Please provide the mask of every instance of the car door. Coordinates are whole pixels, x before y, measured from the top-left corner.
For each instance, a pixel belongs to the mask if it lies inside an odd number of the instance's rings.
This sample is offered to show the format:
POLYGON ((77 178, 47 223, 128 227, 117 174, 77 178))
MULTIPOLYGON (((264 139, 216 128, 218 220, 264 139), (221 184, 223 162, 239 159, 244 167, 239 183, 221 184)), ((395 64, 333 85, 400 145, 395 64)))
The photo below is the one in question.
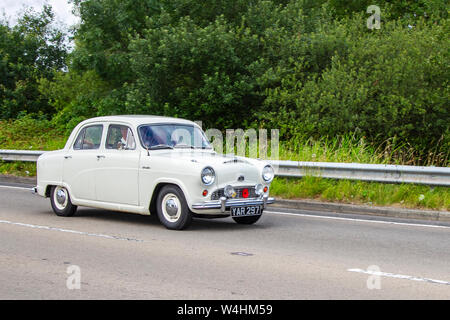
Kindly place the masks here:
POLYGON ((63 181, 68 187, 71 195, 74 199, 87 200, 96 200, 96 176, 95 172, 97 168, 99 160, 98 156, 103 134, 103 124, 90 124, 85 126, 80 130, 74 143, 64 157, 63 172, 63 181))
POLYGON ((101 151, 101 157, 99 161, 99 165, 96 172, 97 200, 103 202, 137 206, 139 203, 139 189, 138 185, 139 163, 140 152, 136 147, 136 139, 130 126, 123 124, 117 124, 111 123, 108 127, 104 146, 101 151))

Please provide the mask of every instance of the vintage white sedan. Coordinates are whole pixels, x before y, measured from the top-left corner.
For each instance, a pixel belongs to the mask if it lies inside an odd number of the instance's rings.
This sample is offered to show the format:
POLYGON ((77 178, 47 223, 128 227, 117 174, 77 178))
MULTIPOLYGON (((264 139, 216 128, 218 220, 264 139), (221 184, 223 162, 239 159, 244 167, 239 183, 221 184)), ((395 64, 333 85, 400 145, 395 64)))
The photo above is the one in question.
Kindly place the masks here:
POLYGON ((37 160, 37 185, 34 191, 44 197, 50 198, 52 209, 58 216, 73 216, 78 206, 82 206, 147 215, 156 212, 162 224, 170 229, 184 229, 189 225, 193 217, 208 217, 212 218, 231 216, 237 223, 251 224, 257 221, 268 204, 273 203, 274 199, 269 197, 269 186, 274 177, 274 171, 271 165, 263 161, 241 157, 220 155, 214 151, 201 128, 194 122, 182 119, 152 116, 110 116, 89 119, 78 124, 69 137, 64 149, 45 153, 37 160))

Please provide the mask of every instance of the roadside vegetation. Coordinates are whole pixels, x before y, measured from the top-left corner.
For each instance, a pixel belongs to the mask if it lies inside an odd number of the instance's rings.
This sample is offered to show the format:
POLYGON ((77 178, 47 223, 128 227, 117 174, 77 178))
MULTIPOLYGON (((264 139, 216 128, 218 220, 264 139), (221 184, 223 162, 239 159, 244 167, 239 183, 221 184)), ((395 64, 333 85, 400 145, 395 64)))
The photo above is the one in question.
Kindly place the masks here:
MULTIPOLYGON (((56 150, 64 147, 68 135, 62 129, 56 129, 47 119, 36 119, 28 115, 15 120, 0 120, 0 149, 25 150, 56 150)), ((23 176, 36 176, 36 167, 35 163, 29 162, 8 162, 0 160, 0 174, 23 176)))
MULTIPOLYGON (((271 195, 287 199, 309 199, 334 202, 387 206, 395 206, 407 208, 422 208, 436 210, 450 210, 450 189, 445 187, 432 187, 408 184, 401 185, 355 181, 326 179, 314 177, 305 177, 301 179, 285 178, 276 178, 273 182, 271 188, 271 195)), ((302 143, 282 143, 280 150, 280 159, 285 160, 332 162, 348 162, 386 164, 415 164, 415 155, 401 149, 394 148, 388 143, 375 147, 362 140, 358 140, 352 136, 342 138, 324 139, 317 141, 307 140, 302 143)), ((63 148, 69 133, 59 129, 55 129, 48 120, 38 120, 26 116, 15 121, 0 121, 0 149, 41 150, 54 150, 63 148)), ((36 173, 36 164, 28 162, 0 162, 0 174, 34 177, 36 173)), ((429 159, 430 163, 445 164, 449 159, 438 153, 429 159)))
MULTIPOLYGON (((280 158, 293 160, 449 166, 450 154, 449 16, 449 5, 447 0, 421 0, 379 1, 382 28, 369 30, 367 8, 374 1, 320 0, 229 0, 211 1, 183 0, 71 0, 80 17, 80 23, 71 34, 56 24, 52 8, 46 4, 40 12, 25 9, 13 27, 0 18, 0 149, 53 150, 63 146, 68 135, 78 122, 90 117, 119 114, 148 114, 172 116, 202 121, 204 128, 216 128, 223 131, 230 128, 280 129, 280 158)), ((281 196, 314 198, 336 201, 448 209, 448 189, 349 182, 306 178, 299 180, 276 180, 272 191, 281 196)), ((0 163, 0 174, 35 175, 34 163, 0 163)))
POLYGON ((301 179, 285 178, 275 178, 271 186, 271 194, 285 199, 309 199, 323 201, 382 206, 393 206, 407 208, 419 208, 450 211, 450 190, 446 187, 435 187, 407 184, 393 184, 375 183, 358 181, 325 179, 314 177, 305 177, 301 179))

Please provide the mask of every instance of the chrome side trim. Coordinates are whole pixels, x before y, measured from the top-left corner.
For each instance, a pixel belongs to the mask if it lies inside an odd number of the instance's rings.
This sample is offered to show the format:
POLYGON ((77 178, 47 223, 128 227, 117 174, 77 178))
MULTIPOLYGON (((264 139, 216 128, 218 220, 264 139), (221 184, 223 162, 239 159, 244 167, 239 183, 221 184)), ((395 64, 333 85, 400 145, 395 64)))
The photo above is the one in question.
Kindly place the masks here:
POLYGON ((272 204, 275 202, 275 198, 270 198, 267 196, 262 197, 264 198, 246 200, 238 199, 227 199, 223 196, 220 200, 212 201, 207 201, 200 203, 195 203, 192 205, 192 209, 197 210, 203 210, 220 209, 221 212, 225 212, 225 211, 230 209, 231 206, 244 206, 259 205, 263 205, 265 209, 268 204, 272 204))

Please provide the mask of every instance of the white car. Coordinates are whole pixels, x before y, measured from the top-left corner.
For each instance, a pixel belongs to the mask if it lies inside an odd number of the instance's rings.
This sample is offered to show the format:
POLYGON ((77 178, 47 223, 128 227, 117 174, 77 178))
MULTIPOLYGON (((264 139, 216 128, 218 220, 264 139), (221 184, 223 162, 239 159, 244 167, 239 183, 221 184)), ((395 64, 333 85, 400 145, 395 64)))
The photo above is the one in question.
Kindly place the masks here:
POLYGON ((237 223, 251 224, 257 221, 268 204, 273 203, 274 199, 269 197, 269 186, 274 177, 274 171, 271 165, 263 161, 241 157, 220 155, 213 150, 201 128, 196 123, 186 120, 173 118, 152 116, 110 116, 89 119, 78 124, 69 137, 64 149, 45 153, 37 160, 37 186, 33 189, 39 195, 50 198, 53 211, 60 216, 73 216, 78 206, 91 207, 147 215, 156 212, 161 222, 169 229, 185 229, 194 217, 224 217, 231 216, 237 223))

